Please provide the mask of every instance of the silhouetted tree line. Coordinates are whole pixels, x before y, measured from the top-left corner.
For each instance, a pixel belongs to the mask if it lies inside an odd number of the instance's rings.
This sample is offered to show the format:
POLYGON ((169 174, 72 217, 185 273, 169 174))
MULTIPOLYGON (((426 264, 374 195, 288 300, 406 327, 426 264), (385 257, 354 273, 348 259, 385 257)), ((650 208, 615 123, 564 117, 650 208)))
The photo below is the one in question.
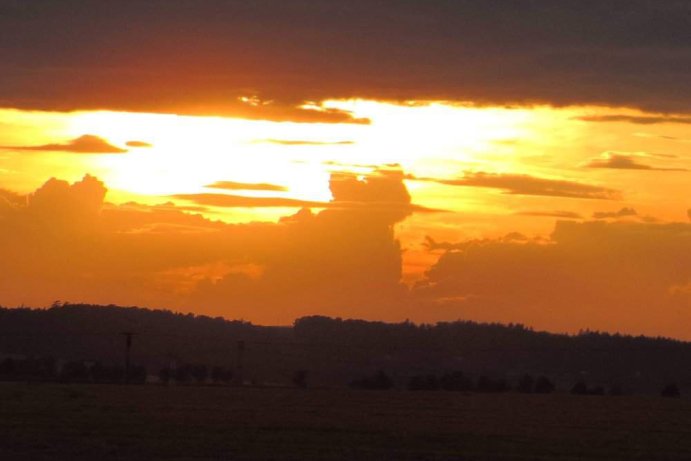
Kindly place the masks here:
POLYGON ((52 358, 34 358, 20 359, 8 357, 0 362, 0 380, 5 381, 51 381, 57 379, 57 370, 56 361, 52 358))
MULTIPOLYGON (((416 375, 411 376, 407 383, 407 389, 413 391, 447 391, 493 393, 506 392, 512 390, 525 393, 550 393, 555 390, 555 386, 548 378, 541 376, 535 380, 529 375, 524 375, 516 386, 511 386, 505 378, 491 378, 485 375, 481 375, 475 380, 461 371, 454 371, 438 376, 434 374, 416 375)), ((394 380, 381 370, 375 374, 354 380, 349 383, 350 387, 358 389, 387 390, 394 387, 394 380)))
POLYGON ((385 372, 380 370, 376 374, 352 380, 349 384, 351 388, 359 389, 378 390, 386 390, 391 389, 394 385, 393 381, 385 372))
MULTIPOLYGON (((309 369, 309 385, 342 385, 381 367, 398 377, 414 374, 420 376, 413 387, 442 386, 439 370, 463 369, 470 376, 479 376, 491 369, 491 376, 520 376, 525 373, 535 376, 534 388, 540 375, 549 376, 554 383, 567 391, 578 380, 584 377, 593 382, 624 382, 628 392, 659 392, 662 383, 672 377, 680 383, 691 383, 691 370, 688 366, 691 344, 662 338, 639 337, 584 331, 577 335, 563 335, 538 332, 519 324, 486 324, 464 321, 427 324, 373 322, 316 316, 300 318, 292 327, 262 327, 239 321, 131 307, 77 305, 57 302, 53 307, 45 309, 0 309, 0 353, 38 357, 51 355, 69 361, 84 360, 95 363, 122 363, 124 350, 123 332, 133 332, 132 360, 151 370, 162 370, 172 361, 185 364, 204 364, 208 367, 205 382, 213 382, 213 367, 221 365, 228 369, 237 367, 240 359, 236 344, 246 344, 243 354, 243 381, 291 383, 300 387, 307 385, 294 371, 309 369)), ((191 370, 180 370, 180 382, 192 383, 198 380, 191 370)), ((394 385, 407 387, 399 378, 394 385)), ((177 382, 171 374, 167 381, 177 382)), ((472 387, 479 385, 474 378, 472 387)), ((490 387, 499 385, 485 382, 490 387)))
POLYGON ((230 384, 234 378, 234 374, 232 370, 218 366, 209 367, 203 364, 184 364, 176 367, 165 367, 160 370, 158 375, 159 381, 163 384, 168 384, 172 383, 179 384, 204 384, 208 383, 219 384, 230 384))
POLYGON ((53 358, 27 358, 23 359, 13 358, 6 358, 0 362, 0 381, 22 381, 45 382, 52 381, 70 383, 131 383, 142 384, 146 381, 147 373, 146 368, 142 366, 131 366, 127 375, 124 367, 105 365, 99 362, 93 363, 81 361, 70 361, 60 364, 53 358))
MULTIPOLYGON (((498 393, 512 391, 527 394, 550 394, 556 390, 556 385, 548 378, 542 375, 535 378, 529 374, 524 374, 513 387, 504 377, 494 379, 484 375, 479 376, 476 381, 459 370, 438 376, 434 374, 418 375, 411 376, 407 383, 407 389, 411 391, 451 391, 489 393, 498 393)), ((349 383, 349 387, 356 389, 379 390, 387 390, 395 387, 394 381, 384 370, 379 370, 377 373, 353 380, 349 383)), ((569 390, 572 395, 617 396, 624 395, 624 390, 620 384, 612 384, 607 392, 604 386, 598 386, 588 387, 584 381, 580 380, 569 390)), ((678 398, 682 395, 676 384, 670 383, 662 388, 660 395, 664 397, 678 398)))

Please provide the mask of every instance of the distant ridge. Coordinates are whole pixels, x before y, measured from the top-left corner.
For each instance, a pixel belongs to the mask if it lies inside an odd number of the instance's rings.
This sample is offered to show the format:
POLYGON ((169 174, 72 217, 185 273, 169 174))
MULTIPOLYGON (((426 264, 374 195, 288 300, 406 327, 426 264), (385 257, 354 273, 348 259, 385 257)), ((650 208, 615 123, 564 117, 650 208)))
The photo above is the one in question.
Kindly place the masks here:
POLYGON ((313 316, 297 319, 292 327, 257 326, 247 322, 134 307, 102 306, 79 304, 57 304, 45 309, 0 308, 0 356, 49 356, 59 359, 120 363, 123 359, 123 332, 133 332, 132 359, 155 374, 161 367, 177 363, 201 363, 233 367, 238 365, 238 343, 243 342, 244 369, 253 380, 265 382, 288 382, 296 370, 309 370, 310 382, 321 385, 342 385, 354 377, 381 369, 385 370, 401 383, 414 374, 453 370, 512 378, 525 373, 549 374, 558 384, 567 385, 578 378, 601 384, 622 383, 632 389, 658 389, 661 383, 673 380, 684 386, 691 384, 691 343, 665 338, 653 338, 586 331, 574 336, 534 331, 522 325, 483 324, 469 321, 443 322, 432 325, 417 325, 409 322, 389 323, 313 316))

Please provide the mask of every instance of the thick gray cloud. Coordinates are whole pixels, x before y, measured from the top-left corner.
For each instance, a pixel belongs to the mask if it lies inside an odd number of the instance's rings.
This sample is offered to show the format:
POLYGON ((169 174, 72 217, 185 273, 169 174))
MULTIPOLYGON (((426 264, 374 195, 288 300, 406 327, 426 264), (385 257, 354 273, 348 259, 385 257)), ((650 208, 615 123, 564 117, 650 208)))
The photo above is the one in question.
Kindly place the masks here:
POLYGON ((242 0, 165 0, 104 2, 99 0, 30 1, 0 0, 0 106, 63 110, 100 108, 234 114, 253 118, 286 119, 305 121, 353 121, 348 112, 295 109, 296 104, 327 98, 442 99, 494 103, 600 104, 634 106, 658 112, 691 113, 690 71, 691 67, 691 3, 683 0, 412 0, 266 0, 249 2, 242 0), (242 102, 237 97, 258 95, 242 102))

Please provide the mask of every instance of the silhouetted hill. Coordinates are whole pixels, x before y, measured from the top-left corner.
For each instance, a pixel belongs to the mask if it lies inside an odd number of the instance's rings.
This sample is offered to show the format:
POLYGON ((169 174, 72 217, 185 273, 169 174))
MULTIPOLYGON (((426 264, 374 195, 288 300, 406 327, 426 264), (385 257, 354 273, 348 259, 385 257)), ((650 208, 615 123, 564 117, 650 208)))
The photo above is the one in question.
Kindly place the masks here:
POLYGON ((467 321, 445 322, 434 325, 397 324, 338 319, 316 316, 298 319, 292 327, 263 327, 244 322, 131 307, 76 305, 59 305, 48 309, 0 308, 0 353, 31 357, 51 357, 61 360, 83 360, 121 365, 124 359, 124 332, 134 332, 132 362, 148 367, 150 374, 156 374, 161 367, 187 363, 200 363, 237 369, 241 360, 244 378, 266 383, 290 384, 297 370, 306 370, 309 385, 342 385, 358 377, 385 369, 399 386, 413 375, 461 370, 472 375, 483 375, 515 381, 525 373, 547 375, 562 389, 568 389, 577 380, 607 386, 617 383, 632 391, 658 390, 662 384, 674 381, 684 388, 691 384, 691 343, 666 339, 588 332, 573 336, 534 331, 521 325, 481 324, 467 321))

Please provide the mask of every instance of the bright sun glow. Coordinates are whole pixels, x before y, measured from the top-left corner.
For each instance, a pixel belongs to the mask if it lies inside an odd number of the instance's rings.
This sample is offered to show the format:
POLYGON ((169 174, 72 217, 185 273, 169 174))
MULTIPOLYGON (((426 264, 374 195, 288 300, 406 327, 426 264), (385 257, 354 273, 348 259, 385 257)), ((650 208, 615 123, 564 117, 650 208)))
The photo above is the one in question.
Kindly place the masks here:
MULTIPOLYGON (((399 164, 408 173, 422 176, 447 174, 469 168, 485 168, 488 162, 483 157, 495 142, 527 136, 534 113, 528 110, 482 109, 440 103, 398 105, 359 100, 345 101, 326 101, 325 107, 351 111, 355 116, 370 119, 371 125, 277 123, 224 118, 106 112, 81 112, 72 116, 65 136, 74 138, 87 133, 95 134, 118 146, 125 146, 132 141, 145 142, 151 146, 131 148, 129 154, 94 156, 90 161, 112 191, 112 198, 133 194, 152 196, 209 192, 206 186, 220 180, 253 183, 270 183, 288 188, 284 196, 303 200, 329 201, 328 182, 330 171, 368 172, 376 165, 399 164)), ((425 186, 411 185, 412 190, 426 190, 425 186)), ((263 195, 258 192, 238 191, 246 195, 263 195)))

